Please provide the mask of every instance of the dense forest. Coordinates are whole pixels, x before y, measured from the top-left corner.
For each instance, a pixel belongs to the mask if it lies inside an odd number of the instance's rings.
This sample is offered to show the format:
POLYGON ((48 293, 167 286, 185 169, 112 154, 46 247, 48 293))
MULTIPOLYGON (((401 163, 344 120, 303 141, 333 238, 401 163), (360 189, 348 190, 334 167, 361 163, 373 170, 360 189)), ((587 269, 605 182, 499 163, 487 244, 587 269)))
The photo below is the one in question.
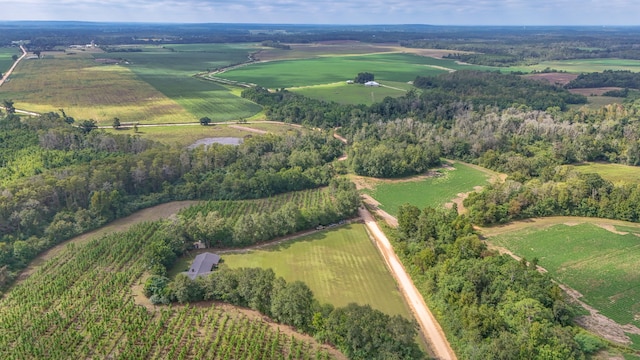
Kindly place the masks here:
POLYGON ((569 89, 576 88, 616 87, 636 89, 640 89, 640 73, 636 73, 629 71, 622 71, 606 70, 600 73, 596 72, 592 73, 585 73, 578 75, 578 77, 567 84, 565 88, 569 89))
POLYGON ((563 291, 548 276, 537 271, 535 262, 517 262, 506 255, 498 255, 487 250, 485 245, 474 232, 470 218, 459 216, 456 209, 442 210, 427 208, 421 210, 409 204, 400 207, 398 218, 399 224, 395 247, 430 306, 436 314, 459 358, 474 359, 583 359, 585 353, 598 350, 584 344, 599 343, 596 338, 570 325, 573 317, 573 309, 565 302, 563 291))

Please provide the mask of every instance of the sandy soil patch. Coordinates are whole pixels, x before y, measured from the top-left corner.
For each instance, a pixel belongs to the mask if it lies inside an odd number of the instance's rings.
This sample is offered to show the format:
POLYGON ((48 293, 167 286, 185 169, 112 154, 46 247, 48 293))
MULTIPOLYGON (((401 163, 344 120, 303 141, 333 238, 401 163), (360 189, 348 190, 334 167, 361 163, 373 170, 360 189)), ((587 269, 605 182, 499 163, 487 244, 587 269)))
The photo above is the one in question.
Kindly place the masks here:
POLYGON ((255 133, 260 134, 267 134, 268 132, 269 131, 261 130, 244 126, 234 125, 228 125, 228 127, 236 129, 255 133))

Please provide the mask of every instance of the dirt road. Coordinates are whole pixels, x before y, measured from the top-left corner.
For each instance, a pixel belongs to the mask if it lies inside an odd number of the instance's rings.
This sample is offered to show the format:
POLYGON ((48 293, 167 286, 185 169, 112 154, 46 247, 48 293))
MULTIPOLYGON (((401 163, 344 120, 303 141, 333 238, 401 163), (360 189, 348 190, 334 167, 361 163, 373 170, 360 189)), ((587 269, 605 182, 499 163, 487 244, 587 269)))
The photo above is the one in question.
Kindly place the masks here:
POLYGON ((451 348, 441 328, 428 308, 424 300, 405 270, 387 238, 378 226, 370 212, 365 208, 359 208, 359 214, 363 219, 370 234, 375 240, 376 245, 383 256, 388 267, 396 280, 401 291, 407 302, 410 306, 418 322, 422 332, 435 356, 439 359, 456 359, 456 355, 451 348))
POLYGON ((27 53, 26 49, 21 45, 20 47, 23 53, 22 56, 17 59, 12 66, 4 75, 0 80, 0 86, 2 86, 12 73, 21 60, 22 60, 26 57, 27 53))

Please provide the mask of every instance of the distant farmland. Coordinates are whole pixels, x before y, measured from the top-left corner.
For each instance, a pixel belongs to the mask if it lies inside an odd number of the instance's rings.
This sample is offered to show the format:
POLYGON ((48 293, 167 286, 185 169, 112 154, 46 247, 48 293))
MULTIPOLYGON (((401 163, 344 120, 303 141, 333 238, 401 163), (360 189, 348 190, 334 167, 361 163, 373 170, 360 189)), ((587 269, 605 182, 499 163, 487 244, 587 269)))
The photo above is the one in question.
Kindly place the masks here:
POLYGON ((551 61, 544 61, 535 65, 527 66, 516 66, 507 68, 504 70, 530 72, 536 70, 540 71, 548 68, 574 73, 601 72, 605 70, 628 70, 634 72, 640 71, 640 60, 624 59, 575 59, 571 60, 551 61))
POLYGON ((4 74, 8 70, 9 70, 14 61, 13 62, 12 55, 20 55, 20 49, 16 47, 0 47, 0 74, 4 74))

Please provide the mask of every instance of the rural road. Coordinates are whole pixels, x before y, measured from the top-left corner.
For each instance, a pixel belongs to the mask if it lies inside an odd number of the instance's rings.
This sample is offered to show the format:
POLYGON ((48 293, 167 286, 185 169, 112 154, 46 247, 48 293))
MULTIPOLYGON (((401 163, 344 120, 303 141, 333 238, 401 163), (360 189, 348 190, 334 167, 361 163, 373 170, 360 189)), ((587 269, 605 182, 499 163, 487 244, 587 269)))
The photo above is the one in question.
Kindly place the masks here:
POLYGON ((436 358, 444 360, 457 359, 440 326, 428 308, 423 298, 413 283, 411 279, 405 270, 387 238, 378 226, 370 212, 366 208, 360 207, 359 213, 371 235, 375 241, 376 245, 383 256, 388 267, 398 283, 400 289, 411 308, 416 318, 424 336, 428 342, 436 358))
POLYGON ((12 66, 4 75, 0 80, 0 86, 2 86, 12 73, 20 61, 24 59, 26 57, 27 53, 26 49, 21 45, 20 47, 23 53, 21 57, 16 60, 12 66))

